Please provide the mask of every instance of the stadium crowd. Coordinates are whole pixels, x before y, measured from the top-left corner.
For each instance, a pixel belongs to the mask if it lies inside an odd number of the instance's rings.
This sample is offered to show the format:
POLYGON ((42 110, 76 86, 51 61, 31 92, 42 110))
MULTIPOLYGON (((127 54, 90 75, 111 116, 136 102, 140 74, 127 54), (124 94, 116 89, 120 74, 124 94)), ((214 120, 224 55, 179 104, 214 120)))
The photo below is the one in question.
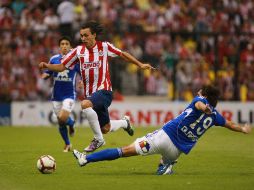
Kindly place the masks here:
POLYGON ((25 0, 1 0, 0 5, 0 87, 0 101, 44 100, 49 99, 51 92, 51 82, 40 79, 40 72, 37 64, 42 61, 47 61, 49 57, 58 52, 58 40, 61 35, 69 35, 73 40, 75 45, 80 43, 79 27, 88 20, 99 20, 107 29, 103 37, 121 49, 128 51, 140 60, 150 63, 159 70, 152 72, 141 72, 131 64, 121 63, 118 59, 112 60, 111 75, 114 89, 125 95, 152 95, 167 96, 172 100, 191 100, 194 93, 204 84, 215 82, 223 93, 221 97, 222 100, 230 100, 253 101, 254 97, 254 11, 254 4, 252 0, 161 0, 77 0, 73 1, 25 0))

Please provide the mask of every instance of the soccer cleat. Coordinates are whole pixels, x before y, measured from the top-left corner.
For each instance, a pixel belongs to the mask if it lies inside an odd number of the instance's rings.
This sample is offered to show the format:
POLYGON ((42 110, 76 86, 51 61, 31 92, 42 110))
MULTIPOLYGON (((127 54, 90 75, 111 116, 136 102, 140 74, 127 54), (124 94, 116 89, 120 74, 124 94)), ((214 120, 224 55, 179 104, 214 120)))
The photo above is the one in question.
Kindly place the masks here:
POLYGON ((75 121, 73 125, 69 125, 69 134, 72 138, 74 136, 75 132, 75 121))
POLYGON ((125 129, 124 130, 131 136, 135 135, 134 134, 134 130, 130 123, 130 119, 129 116, 124 116, 123 119, 126 120, 127 124, 127 128, 125 129))
POLYGON ((162 164, 160 163, 157 170, 156 174, 159 175, 168 175, 173 174, 173 170, 172 169, 174 164, 178 162, 177 161, 173 161, 173 162, 165 164, 162 164))
POLYGON ((88 146, 83 150, 86 152, 92 152, 99 148, 100 147, 105 144, 105 142, 102 138, 102 140, 98 140, 94 138, 91 142, 89 146, 88 146))
POLYGON ((69 145, 65 145, 63 152, 67 152, 71 151, 72 145, 70 143, 69 145))
POLYGON ((73 152, 74 157, 78 160, 78 163, 81 167, 86 165, 88 162, 86 159, 86 154, 80 152, 74 149, 73 152))

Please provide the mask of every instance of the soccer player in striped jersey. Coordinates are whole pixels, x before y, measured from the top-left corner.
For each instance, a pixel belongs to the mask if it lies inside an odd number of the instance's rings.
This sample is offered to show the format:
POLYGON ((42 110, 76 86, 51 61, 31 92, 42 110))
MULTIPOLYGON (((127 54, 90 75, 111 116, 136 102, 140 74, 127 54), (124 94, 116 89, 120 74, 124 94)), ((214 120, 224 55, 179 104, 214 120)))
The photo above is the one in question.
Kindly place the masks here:
MULTIPOLYGON (((71 144, 69 139, 67 126, 69 126, 69 136, 73 136, 75 131, 74 126, 75 122, 70 116, 70 114, 74 108, 76 96, 76 79, 77 73, 81 73, 80 72, 79 64, 77 64, 62 72, 55 72, 48 70, 44 71, 41 77, 44 79, 47 79, 52 76, 54 81, 52 95, 53 110, 57 117, 59 126, 59 131, 63 140, 65 144, 63 152, 67 152, 71 150, 71 144)), ((65 36, 59 39, 59 43, 60 53, 55 55, 50 58, 49 64, 53 65, 60 64, 63 57, 70 51, 71 47, 71 40, 65 36)))
POLYGON ((137 138, 135 142, 128 146, 121 148, 107 149, 87 155, 76 150, 72 151, 80 166, 84 166, 89 163, 107 160, 114 160, 122 157, 126 157, 138 155, 147 155, 160 154, 162 157, 157 171, 157 175, 172 174, 172 167, 182 152, 183 153, 188 154, 195 145, 200 137, 210 128, 214 126, 221 126, 237 132, 247 134, 251 132, 251 128, 247 123, 243 126, 236 124, 231 121, 227 120, 215 109, 219 95, 219 90, 210 85, 205 85, 198 93, 198 94, 180 115, 174 119, 168 122, 160 129, 146 135, 140 138, 137 138))
POLYGON ((119 49, 110 43, 105 41, 97 41, 95 38, 103 32, 103 27, 98 23, 94 21, 90 21, 80 28, 80 34, 83 44, 78 46, 71 51, 62 59, 61 64, 55 65, 45 63, 41 63, 39 67, 42 69, 46 68, 50 70, 60 72, 80 62, 80 69, 84 87, 85 99, 81 102, 82 111, 85 115, 94 134, 94 137, 89 146, 84 149, 87 152, 92 152, 101 146, 105 143, 102 133, 105 134, 109 132, 118 130, 119 128, 123 128, 128 134, 132 136, 134 132, 130 124, 129 117, 125 116, 120 120, 110 120, 109 116, 108 109, 112 101, 112 87, 110 78, 108 58, 119 56, 124 59, 137 65, 142 69, 154 69, 151 65, 142 63, 130 54, 119 49))

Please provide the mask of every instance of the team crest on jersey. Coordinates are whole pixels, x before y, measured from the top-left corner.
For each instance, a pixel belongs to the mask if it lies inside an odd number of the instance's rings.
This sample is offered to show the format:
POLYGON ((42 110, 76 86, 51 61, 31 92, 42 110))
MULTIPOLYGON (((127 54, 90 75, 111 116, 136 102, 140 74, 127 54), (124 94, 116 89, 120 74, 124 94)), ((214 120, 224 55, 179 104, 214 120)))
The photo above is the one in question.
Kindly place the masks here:
POLYGON ((101 50, 98 52, 99 56, 103 56, 103 51, 101 50))
POLYGON ((150 149, 150 145, 147 141, 143 140, 144 141, 140 141, 139 144, 140 147, 143 153, 148 153, 150 149))

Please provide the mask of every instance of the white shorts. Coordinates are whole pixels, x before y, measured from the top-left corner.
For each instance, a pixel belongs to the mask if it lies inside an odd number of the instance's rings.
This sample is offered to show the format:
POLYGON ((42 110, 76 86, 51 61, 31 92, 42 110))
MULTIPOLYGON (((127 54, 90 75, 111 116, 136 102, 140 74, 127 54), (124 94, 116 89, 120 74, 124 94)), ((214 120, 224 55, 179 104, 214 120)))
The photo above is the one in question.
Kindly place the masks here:
POLYGON ((53 109, 55 114, 58 115, 60 111, 61 109, 62 111, 62 109, 67 111, 71 113, 74 108, 75 104, 75 101, 73 99, 67 98, 69 99, 64 99, 64 101, 52 101, 53 105, 53 109))
POLYGON ((161 154, 163 162, 166 163, 174 161, 180 156, 181 152, 173 143, 167 134, 161 129, 148 134, 147 135, 137 139, 134 143, 137 154, 144 155, 161 154))

